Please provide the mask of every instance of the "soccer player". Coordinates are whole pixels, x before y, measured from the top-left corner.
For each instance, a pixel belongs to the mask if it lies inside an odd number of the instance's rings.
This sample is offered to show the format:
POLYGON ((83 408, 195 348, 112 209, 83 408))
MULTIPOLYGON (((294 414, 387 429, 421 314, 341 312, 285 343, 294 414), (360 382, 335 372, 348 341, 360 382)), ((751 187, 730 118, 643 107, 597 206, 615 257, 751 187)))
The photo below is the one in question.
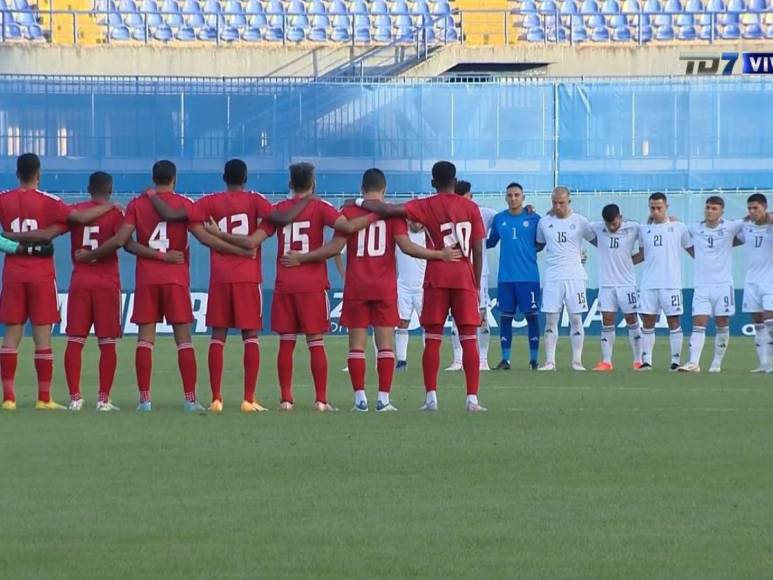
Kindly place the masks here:
POLYGON ((773 372, 770 358, 773 354, 773 226, 770 222, 770 216, 767 212, 767 199, 763 194, 755 193, 747 198, 748 221, 745 221, 738 237, 742 243, 747 267, 744 285, 743 300, 743 311, 750 314, 755 328, 755 341, 759 364, 752 373, 773 372))
POLYGON ((705 201, 704 220, 690 225, 688 229, 693 245, 694 267, 694 293, 692 305, 693 323, 692 332, 689 342, 689 361, 678 369, 681 372, 700 372, 700 358, 704 346, 706 329, 710 316, 715 318, 716 330, 713 360, 709 369, 710 373, 718 373, 730 339, 729 322, 735 311, 734 291, 732 273, 732 251, 736 237, 742 230, 743 220, 729 221, 723 219, 724 201, 720 196, 711 196, 705 201))
POLYGON ((195 212, 192 200, 175 192, 176 168, 172 161, 162 160, 154 164, 152 174, 154 188, 134 198, 127 207, 125 220, 117 234, 92 252, 91 259, 97 259, 128 243, 135 230, 138 243, 134 305, 131 320, 139 326, 138 339, 135 354, 135 367, 140 400, 136 411, 147 412, 152 410, 151 397, 152 356, 156 333, 156 324, 164 320, 172 326, 177 349, 178 366, 185 396, 184 409, 189 412, 203 412, 204 408, 198 403, 196 396, 197 366, 192 342, 190 325, 193 321, 190 293, 188 230, 203 244, 217 251, 251 257, 255 252, 230 245, 207 232, 201 222, 205 219, 195 212), (184 208, 190 218, 188 222, 164 220, 155 209, 151 198, 157 194, 173 209, 184 208))
POLYGON ((692 253, 692 243, 687 227, 681 222, 669 220, 667 197, 660 191, 649 196, 650 223, 639 226, 639 244, 643 254, 644 263, 640 285, 640 299, 639 310, 642 316, 642 364, 637 371, 652 371, 652 359, 655 342, 655 326, 659 312, 664 311, 670 332, 671 370, 676 371, 680 365, 680 361, 683 337, 680 321, 683 312, 681 259, 680 255, 682 248, 692 253))
POLYGON ((477 329, 480 325, 479 295, 482 269, 483 243, 485 232, 478 207, 473 202, 455 193, 456 169, 451 162, 439 161, 432 167, 432 184, 438 194, 397 205, 374 200, 356 200, 359 205, 384 217, 402 217, 423 224, 426 228, 428 246, 435 249, 450 247, 460 249, 464 258, 458 262, 431 261, 427 264, 423 307, 420 320, 425 330, 425 347, 422 361, 426 398, 421 410, 437 411, 437 382, 444 325, 450 311, 459 328, 467 390, 466 409, 471 412, 479 412, 487 410, 478 401, 480 362, 477 341, 477 329))
MULTIPOLYGON (((38 382, 37 410, 57 410, 65 408, 52 400, 50 393, 53 370, 53 355, 51 347, 51 327, 60 320, 52 252, 47 255, 6 255, 3 271, 3 286, 0 295, 0 322, 6 325, 0 356, 0 372, 3 388, 3 410, 16 410, 14 385, 17 362, 17 348, 23 336, 25 322, 30 319, 35 347, 34 361, 38 382)), ((113 204, 101 204, 88 209, 77 210, 68 206, 57 197, 37 189, 40 181, 40 160, 36 155, 28 153, 17 157, 18 188, 0 193, 0 223, 6 236, 17 241, 49 240, 66 230, 66 223, 88 224, 114 208, 113 204)))
MULTIPOLYGON (((216 226, 210 231, 217 236, 223 232, 239 235, 256 236, 260 239, 254 248, 256 256, 246 256, 215 251, 210 252, 210 281, 206 317, 206 323, 212 330, 208 354, 208 364, 212 401, 208 411, 219 413, 223 410, 222 388, 223 356, 229 328, 240 329, 243 342, 244 389, 241 411, 249 413, 262 412, 268 410, 256 401, 255 394, 260 362, 260 353, 258 333, 262 328, 262 274, 260 244, 267 235, 257 229, 264 218, 279 225, 289 223, 306 204, 298 204, 288 213, 277 212, 262 194, 245 190, 248 175, 246 163, 239 159, 230 159, 224 166, 223 178, 226 188, 223 192, 206 195, 194 203, 194 211, 198 216, 205 217, 216 226)), ((163 219, 170 221, 188 221, 190 217, 185 206, 173 210, 160 196, 152 196, 151 202, 163 219)))
POLYGON ((568 188, 561 186, 554 188, 552 195, 552 212, 539 220, 536 237, 537 249, 544 248, 546 253, 542 305, 542 310, 546 315, 545 342, 546 357, 544 366, 539 367, 539 371, 556 371, 555 355, 558 337, 558 324, 560 315, 565 305, 569 314, 573 370, 584 371, 582 356, 584 333, 582 314, 588 310, 586 293, 587 277, 582 261, 582 247, 583 239, 591 241, 594 235, 586 218, 572 211, 570 193, 568 188))
POLYGON ((638 310, 638 293, 633 265, 641 261, 642 257, 640 253, 633 253, 639 239, 639 223, 624 220, 619 208, 616 204, 608 204, 602 210, 602 221, 590 223, 595 237, 590 243, 597 247, 599 256, 599 306, 602 316, 601 348, 602 359, 592 370, 600 372, 609 372, 614 369, 612 361, 613 349, 616 336, 617 311, 621 310, 627 323, 629 340, 633 354, 633 369, 641 367, 641 331, 637 314, 638 310))
POLYGON ((338 410, 327 401, 327 385, 328 365, 322 335, 330 329, 329 305, 327 291, 329 285, 326 262, 309 262, 293 268, 282 266, 282 257, 291 252, 309 253, 323 246, 325 225, 345 233, 353 233, 366 227, 374 216, 348 220, 331 204, 314 196, 316 186, 315 169, 311 163, 301 162, 290 166, 290 188, 292 196, 273 205, 278 212, 288 212, 301 203, 306 204, 292 222, 280 228, 266 221, 262 222, 259 230, 252 236, 224 233, 224 239, 243 247, 254 248, 266 237, 276 233, 278 238, 277 271, 271 314, 271 329, 280 335, 280 343, 277 358, 277 369, 281 394, 280 411, 290 411, 294 409, 292 382, 293 370, 293 354, 298 333, 305 333, 310 355, 310 364, 315 390, 314 411, 329 412, 338 410))
MULTIPOLYGON (((483 249, 481 284, 479 296, 480 300, 481 325, 477 330, 480 362, 480 371, 486 371, 490 370, 488 362, 488 353, 490 341, 490 328, 488 322, 488 309, 490 301, 488 282, 489 269, 485 245, 483 249)), ((462 350, 457 326, 454 321, 451 334, 451 339, 453 355, 453 362, 445 371, 457 371, 462 369, 462 350)), ((494 209, 480 205, 475 202, 479 209, 486 234, 488 234, 492 221, 497 213, 494 209)), ((473 200, 471 182, 459 180, 454 191, 468 199, 473 200)))
MULTIPOLYGON (((426 266, 426 260, 412 257, 406 254, 398 247, 396 251, 397 269, 397 289, 399 321, 395 336, 395 346, 397 362, 395 370, 399 372, 407 370, 407 358, 409 338, 409 326, 414 313, 420 317, 423 301, 423 288, 426 266)), ((426 237, 423 226, 415 222, 408 221, 408 234, 412 243, 426 247, 426 237)))
POLYGON ((491 249, 501 242, 499 257, 498 290, 498 301, 500 312, 500 340, 502 359, 495 369, 500 370, 510 370, 513 320, 517 309, 523 314, 527 323, 529 350, 529 366, 533 371, 538 368, 539 336, 538 306, 540 299, 540 286, 537 262, 537 248, 536 238, 540 216, 527 210, 524 206, 524 194, 522 186, 514 182, 507 186, 505 198, 508 209, 497 214, 492 221, 486 246, 491 249))

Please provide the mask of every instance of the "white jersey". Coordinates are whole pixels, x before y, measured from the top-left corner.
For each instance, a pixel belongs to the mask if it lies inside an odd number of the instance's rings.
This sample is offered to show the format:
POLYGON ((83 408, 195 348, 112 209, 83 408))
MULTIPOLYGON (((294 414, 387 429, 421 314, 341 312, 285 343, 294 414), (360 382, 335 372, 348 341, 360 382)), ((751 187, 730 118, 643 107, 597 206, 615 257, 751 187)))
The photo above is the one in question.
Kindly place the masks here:
POLYGON ((644 254, 644 263, 641 277, 640 290, 675 289, 683 289, 682 281, 681 254, 683 250, 693 246, 687 226, 680 222, 666 222, 661 224, 645 224, 639 226, 639 242, 644 254))
POLYGON ((484 227, 486 237, 483 241, 483 259, 482 272, 481 276, 484 277, 488 276, 489 272, 489 268, 486 245, 486 240, 490 231, 490 227, 493 222, 494 217, 496 216, 498 212, 491 208, 479 205, 479 209, 484 227))
POLYGON ((639 230, 639 224, 631 221, 623 221, 617 231, 613 233, 609 232, 604 222, 600 221, 590 224, 597 240, 597 248, 599 257, 598 276, 598 282, 599 288, 606 287, 636 287, 636 282, 632 255, 638 242, 639 230))
POLYGON ((694 287, 717 286, 733 286, 732 267, 732 255, 733 243, 743 224, 742 220, 721 220, 717 226, 712 228, 704 222, 693 223, 688 228, 694 249, 694 287))
POLYGON ((745 280, 746 284, 755 284, 761 286, 773 286, 773 225, 767 224, 759 225, 749 222, 744 222, 738 237, 742 241, 747 270, 745 280))
MULTIPOLYGON (((399 247, 396 247, 396 257, 398 281, 398 292, 421 292, 423 287, 424 278, 426 266, 426 260, 409 256, 402 252, 399 247)), ((424 232, 414 232, 409 230, 409 237, 412 242, 426 248, 426 237, 424 232)))
POLYGON ((543 277, 546 282, 562 280, 587 280, 587 274, 582 263, 582 252, 583 240, 592 240, 595 236, 587 219, 581 215, 572 212, 568 217, 560 219, 555 216, 547 215, 540 219, 536 235, 536 241, 541 244, 545 244, 545 269, 543 277))

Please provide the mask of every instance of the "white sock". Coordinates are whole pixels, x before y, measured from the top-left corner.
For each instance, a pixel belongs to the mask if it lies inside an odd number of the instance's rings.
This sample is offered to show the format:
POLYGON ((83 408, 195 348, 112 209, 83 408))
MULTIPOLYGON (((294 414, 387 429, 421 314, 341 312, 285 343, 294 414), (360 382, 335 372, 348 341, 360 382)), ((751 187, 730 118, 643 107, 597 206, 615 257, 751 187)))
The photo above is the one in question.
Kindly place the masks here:
POLYGON ((655 345, 655 332, 654 328, 648 329, 643 327, 641 330, 642 358, 642 362, 651 365, 653 360, 653 352, 655 345))
POLYGON ((390 400, 390 393, 388 392, 378 391, 378 402, 382 404, 382 405, 386 405, 389 404, 390 400))
POLYGON ((397 329, 395 339, 396 355, 397 361, 407 361, 407 353, 409 338, 409 331, 406 329, 397 329))
POLYGON ((455 323, 453 324, 451 335, 451 342, 453 353, 453 362, 461 364, 462 360, 462 350, 461 343, 459 337, 459 332, 457 327, 455 323))
MULTIPOLYGON (((689 341, 689 363, 698 365, 700 360, 701 354, 704 347, 706 335, 706 329, 702 326, 694 326, 689 341)), ((673 345, 672 347, 672 354, 673 352, 673 345)))
POLYGON ((642 352, 641 329, 638 323, 634 323, 633 325, 628 325, 628 332, 629 340, 632 350, 634 362, 641 362, 642 352))
POLYGON ((367 404, 367 399, 366 394, 364 390, 356 390, 355 392, 354 390, 355 400, 355 404, 357 405, 363 402, 367 404))
POLYGON ((426 391, 425 403, 437 403, 437 394, 436 390, 426 391))
POLYGON ((478 403, 478 399, 477 395, 471 394, 467 396, 467 403, 469 404, 473 404, 477 405, 478 403))
POLYGON ((546 358, 545 360, 546 364, 555 364, 555 356, 558 337, 558 325, 559 313, 546 313, 546 324, 544 336, 546 358))
POLYGON ((602 362, 610 364, 612 363, 613 348, 615 337, 615 326, 603 326, 601 333, 601 342, 602 362))
POLYGON ((764 368, 767 364, 767 330, 764 324, 754 324, 755 334, 755 344, 759 361, 759 365, 764 368))
POLYGON ((572 352, 572 362, 575 363, 582 364, 582 356, 584 340, 584 328, 582 322, 582 316, 579 314, 570 315, 570 340, 572 352))
POLYGON ((482 326, 478 328, 478 335, 479 355, 481 363, 488 363, 488 355, 490 340, 490 329, 487 323, 482 326))
POLYGON ((681 359, 681 354, 683 339, 683 333, 681 327, 670 331, 669 339, 671 354, 671 363, 679 364, 681 359))
POLYGON ((729 327, 717 327, 716 332, 714 346, 714 356, 712 366, 721 366, 724 357, 729 343, 730 335, 729 327))
POLYGON ((768 366, 772 365, 771 357, 773 357, 773 319, 769 319, 765 321, 765 327, 767 331, 766 359, 768 366))

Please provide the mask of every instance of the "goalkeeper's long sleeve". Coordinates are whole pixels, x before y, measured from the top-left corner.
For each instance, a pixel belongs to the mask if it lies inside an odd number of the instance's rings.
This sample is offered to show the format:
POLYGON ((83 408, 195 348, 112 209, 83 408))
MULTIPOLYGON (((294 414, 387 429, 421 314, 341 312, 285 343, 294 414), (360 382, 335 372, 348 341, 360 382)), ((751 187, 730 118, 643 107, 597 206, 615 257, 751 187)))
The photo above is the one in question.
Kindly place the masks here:
POLYGON ((7 238, 3 236, 0 236, 0 252, 9 254, 13 254, 17 253, 20 243, 16 241, 7 238))

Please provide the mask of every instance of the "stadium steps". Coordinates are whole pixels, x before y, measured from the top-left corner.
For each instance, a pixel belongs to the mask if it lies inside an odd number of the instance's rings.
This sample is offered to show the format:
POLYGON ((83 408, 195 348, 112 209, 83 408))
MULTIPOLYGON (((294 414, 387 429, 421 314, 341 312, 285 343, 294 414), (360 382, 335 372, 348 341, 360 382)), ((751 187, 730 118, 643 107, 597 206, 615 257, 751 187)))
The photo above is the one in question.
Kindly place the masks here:
MULTIPOLYGON (((505 27, 510 25, 509 18, 506 13, 509 9, 508 0, 456 0, 454 7, 464 11, 484 10, 501 11, 501 13, 480 13, 468 12, 464 13, 463 30, 467 46, 505 46, 505 27)), ((510 39, 511 44, 515 39, 510 39)))

